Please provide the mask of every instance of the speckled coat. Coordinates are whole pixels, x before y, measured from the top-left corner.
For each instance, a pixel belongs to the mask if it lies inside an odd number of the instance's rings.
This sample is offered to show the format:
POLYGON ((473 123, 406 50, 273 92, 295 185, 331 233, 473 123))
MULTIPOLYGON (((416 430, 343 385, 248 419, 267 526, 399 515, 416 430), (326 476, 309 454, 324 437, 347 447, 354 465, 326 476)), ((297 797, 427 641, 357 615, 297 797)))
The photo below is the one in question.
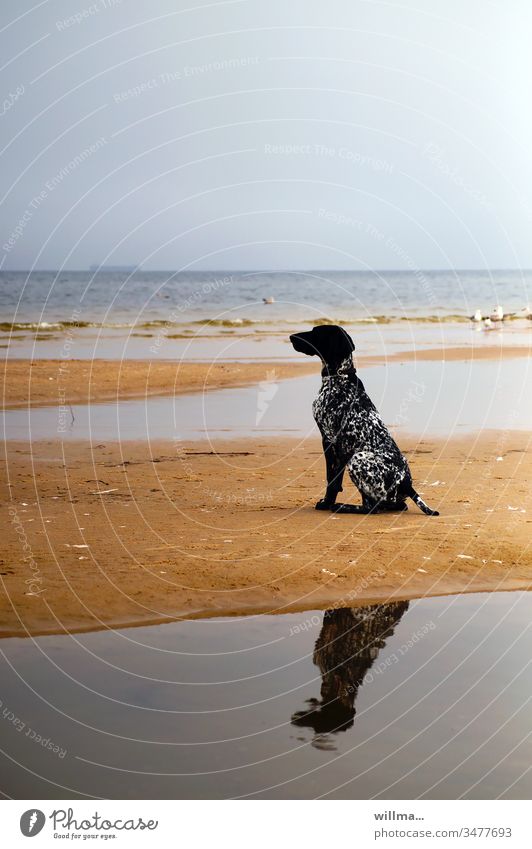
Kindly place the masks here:
POLYGON ((338 460, 346 466, 351 479, 360 492, 365 503, 394 502, 404 500, 412 480, 408 464, 365 390, 362 382, 358 377, 350 355, 339 367, 336 374, 322 376, 322 385, 313 405, 314 418, 323 436, 334 448, 338 460))

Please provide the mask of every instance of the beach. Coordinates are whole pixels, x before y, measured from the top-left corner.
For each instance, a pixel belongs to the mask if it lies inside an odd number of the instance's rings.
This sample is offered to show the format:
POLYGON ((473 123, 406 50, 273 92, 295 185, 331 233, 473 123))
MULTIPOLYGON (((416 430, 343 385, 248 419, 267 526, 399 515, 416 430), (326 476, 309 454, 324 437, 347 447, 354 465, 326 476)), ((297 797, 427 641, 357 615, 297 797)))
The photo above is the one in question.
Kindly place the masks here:
MULTIPOLYGON (((312 509, 324 490, 325 469, 320 441, 310 412, 319 383, 319 361, 295 354, 287 337, 304 319, 305 308, 266 319, 258 300, 244 315, 212 319, 212 307, 202 305, 203 324, 193 310, 164 323, 164 307, 141 326, 124 312, 112 327, 73 326, 56 307, 55 321, 27 323, 16 331, 5 329, 6 351, 3 367, 4 446, 1 635, 21 636, 97 630, 192 618, 311 610, 444 594, 532 588, 529 401, 527 387, 531 321, 510 321, 488 334, 455 317, 453 302, 444 316, 417 315, 407 321, 391 317, 369 322, 357 319, 348 328, 356 343, 354 364, 411 465, 416 488, 441 517, 427 518, 410 502, 408 513, 342 517, 312 509)), ((360 498, 346 476, 342 500, 356 503, 360 498)), ((342 304, 329 311, 327 321, 340 320, 344 294, 342 304)), ((198 280, 186 278, 192 293, 198 280)))
MULTIPOLYGON (((312 509, 323 493, 324 467, 319 440, 232 440, 224 443, 146 444, 11 443, 9 447, 9 481, 3 480, 2 490, 16 496, 3 504, 5 534, 2 556, 2 636, 55 633, 161 622, 181 617, 292 611, 458 592, 532 588, 530 462, 529 435, 517 432, 443 440, 424 439, 403 443, 419 491, 428 502, 442 512, 440 518, 426 518, 411 503, 407 513, 370 516, 337 516, 312 509)), ((356 502, 356 491, 347 482, 343 499, 356 502)))
MULTIPOLYGON (((100 1, 83 5, 37 2, 4 5, 2 238, 0 242, 0 523, 0 755, 6 843, 117 838, 132 829, 164 846, 177 836, 196 839, 198 822, 188 800, 305 800, 344 800, 356 814, 356 844, 500 837, 528 846, 525 805, 532 795, 531 647, 532 643, 532 283, 527 98, 531 67, 529 3, 512 14, 498 3, 481 16, 472 4, 256 4, 234 0, 200 4, 100 1)), ((292 842, 330 838, 330 822, 295 819, 282 833, 292 842)), ((235 819, 219 805, 202 829, 202 842, 214 842, 235 819)), ((255 838, 254 810, 243 807, 235 849, 255 838)))
MULTIPOLYGON (((25 359, 15 359, 4 362, 4 408, 80 403, 85 404, 117 399, 121 400, 190 393, 253 384, 270 378, 273 370, 277 380, 317 373, 317 363, 312 361, 250 362, 188 362, 133 360, 71 360, 37 359, 29 362, 25 359)), ((532 347, 523 345, 501 346, 485 345, 481 347, 471 346, 454 346, 395 352, 388 356, 368 355, 357 357, 359 366, 382 365, 415 361, 446 362, 494 361, 529 357, 532 351, 532 347)))
MULTIPOLYGON (((521 316, 486 328, 459 316, 453 299, 438 313, 409 304, 400 318, 388 303, 358 316, 347 300, 314 310, 290 302, 267 308, 239 281, 244 317, 213 302, 179 315, 160 307, 147 321, 126 311, 102 322, 97 301, 76 325, 55 305, 51 316, 33 314, 15 330, 11 320, 0 334, 3 347, 3 463, 0 510, 4 529, 0 568, 0 618, 8 719, 15 716, 7 768, 13 796, 47 798, 50 780, 80 793, 116 796, 116 768, 121 770, 121 793, 140 798, 302 797, 439 796, 466 793, 489 799, 508 786, 511 798, 530 798, 529 778, 519 758, 505 758, 492 782, 492 750, 482 748, 526 702, 532 569, 531 423, 530 360, 532 321, 521 316), (321 382, 319 360, 295 353, 288 336, 322 322, 342 324, 353 339, 357 374, 409 462, 417 492, 440 516, 427 517, 410 501, 406 512, 371 515, 338 515, 313 509, 325 488, 325 462, 311 407, 321 382), (37 746, 17 731, 21 725, 61 748, 50 768, 37 746), (485 753, 482 763, 462 768, 464 747, 456 726, 467 728, 468 743, 485 753), (37 694, 39 708, 28 709, 28 687, 37 694), (483 709, 495 699, 504 702, 504 711, 483 709), (33 770, 19 777, 17 762, 33 770), (448 758, 434 759, 444 746, 448 758)), ((517 750, 529 730, 525 711, 503 737, 506 750, 517 750)), ((360 496, 345 474, 342 501, 360 504, 360 496)), ((63 295, 72 302, 80 280, 73 278, 63 295)), ((193 278, 183 281, 194 292, 201 283, 193 278)))
MULTIPOLYGON (((112 400, 147 398, 151 396, 176 395, 253 384, 266 379, 272 368, 271 364, 258 362, 216 363, 165 362, 100 360, 69 360, 66 364, 59 360, 13 360, 5 363, 5 382, 4 386, 5 408, 79 403, 86 404, 112 400)), ((311 373, 316 370, 312 363, 277 363, 275 367, 277 379, 284 379, 311 373)))

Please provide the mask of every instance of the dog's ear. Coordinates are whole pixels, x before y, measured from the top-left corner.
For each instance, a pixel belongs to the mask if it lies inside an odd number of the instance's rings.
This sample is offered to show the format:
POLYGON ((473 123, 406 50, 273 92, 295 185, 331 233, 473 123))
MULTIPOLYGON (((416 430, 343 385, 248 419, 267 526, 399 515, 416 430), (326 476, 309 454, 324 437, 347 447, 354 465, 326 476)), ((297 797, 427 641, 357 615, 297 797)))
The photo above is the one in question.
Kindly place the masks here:
POLYGON ((314 332, 314 339, 316 351, 328 366, 335 367, 344 361, 355 350, 355 346, 351 338, 344 329, 336 325, 320 325, 315 327, 314 332))
POLYGON ((328 358, 335 363, 339 363, 348 358, 355 349, 354 343, 349 334, 341 327, 337 326, 331 329, 333 332, 329 336, 330 353, 328 358))
POLYGON ((350 336, 343 328, 339 327, 343 337, 345 348, 346 353, 345 354, 346 358, 350 354, 355 350, 355 344, 350 336))

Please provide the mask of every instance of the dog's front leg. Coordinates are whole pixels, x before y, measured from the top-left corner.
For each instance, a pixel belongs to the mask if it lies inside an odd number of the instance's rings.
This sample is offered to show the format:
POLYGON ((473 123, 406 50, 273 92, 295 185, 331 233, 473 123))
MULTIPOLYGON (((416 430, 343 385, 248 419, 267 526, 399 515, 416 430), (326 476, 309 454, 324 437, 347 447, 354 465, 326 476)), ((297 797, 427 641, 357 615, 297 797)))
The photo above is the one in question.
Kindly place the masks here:
POLYGON ((323 449, 326 463, 327 486, 324 498, 317 502, 316 509, 321 510, 331 510, 336 501, 337 496, 339 492, 343 491, 342 483, 345 467, 345 463, 340 460, 334 444, 322 436, 323 449))

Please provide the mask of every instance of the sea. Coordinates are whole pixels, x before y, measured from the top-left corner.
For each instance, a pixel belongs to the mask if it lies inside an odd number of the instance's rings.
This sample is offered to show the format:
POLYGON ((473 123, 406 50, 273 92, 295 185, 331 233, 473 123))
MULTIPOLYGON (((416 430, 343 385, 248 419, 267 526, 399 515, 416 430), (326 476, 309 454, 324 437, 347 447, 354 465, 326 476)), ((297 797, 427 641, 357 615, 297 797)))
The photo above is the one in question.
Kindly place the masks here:
POLYGON ((421 323, 468 322, 477 309, 488 316, 499 303, 505 312, 521 319, 532 298, 532 270, 402 271, 161 271, 95 269, 90 271, 0 271, 0 330, 3 334, 39 332, 45 339, 47 333, 73 326, 81 328, 148 329, 164 325, 185 336, 197 332, 198 325, 207 325, 212 331, 245 328, 279 331, 303 324, 336 323, 344 325, 370 323, 412 322, 421 323))

